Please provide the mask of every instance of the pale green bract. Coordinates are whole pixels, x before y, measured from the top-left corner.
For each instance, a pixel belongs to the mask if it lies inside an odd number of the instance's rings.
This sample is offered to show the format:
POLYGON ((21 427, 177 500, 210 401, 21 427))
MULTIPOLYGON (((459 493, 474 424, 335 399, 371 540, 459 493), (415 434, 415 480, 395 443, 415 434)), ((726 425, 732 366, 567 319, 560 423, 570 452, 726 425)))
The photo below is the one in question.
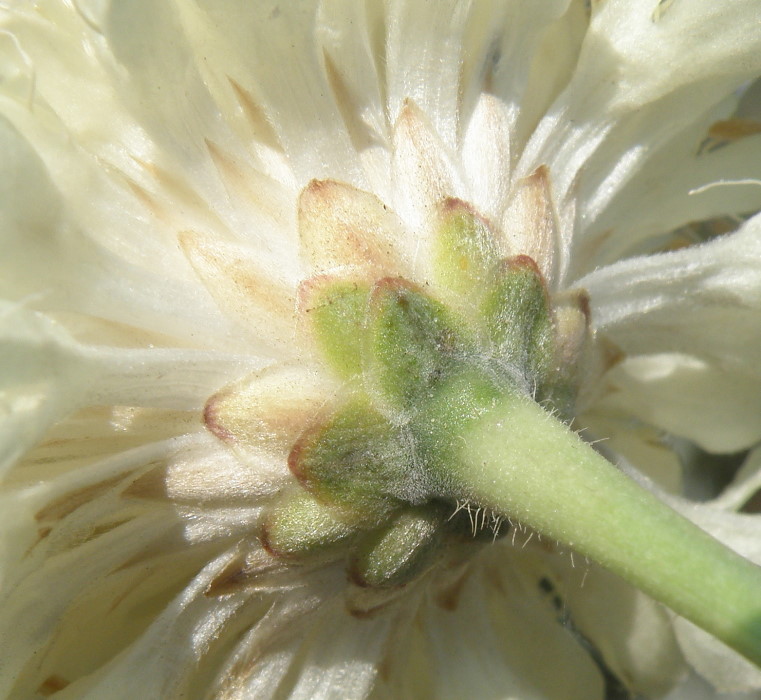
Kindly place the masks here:
MULTIPOLYGON (((559 467, 553 483, 531 481, 520 464, 560 452, 573 435, 542 432, 536 414, 565 421, 663 501, 752 561, 761 562, 761 217, 761 123, 758 119, 761 31, 758 0, 303 0, 5 0, 0 12, 0 698, 15 699, 482 698, 555 699, 758 697, 761 671, 600 565, 526 524, 546 502, 584 504, 584 485, 559 467), (508 394, 504 416, 547 438, 506 444, 493 409, 508 394), (504 472, 470 473, 505 460, 504 472)), ((622 530, 609 506, 579 513, 578 527, 622 530)), ((627 578, 669 581, 669 566, 656 559, 627 578)))

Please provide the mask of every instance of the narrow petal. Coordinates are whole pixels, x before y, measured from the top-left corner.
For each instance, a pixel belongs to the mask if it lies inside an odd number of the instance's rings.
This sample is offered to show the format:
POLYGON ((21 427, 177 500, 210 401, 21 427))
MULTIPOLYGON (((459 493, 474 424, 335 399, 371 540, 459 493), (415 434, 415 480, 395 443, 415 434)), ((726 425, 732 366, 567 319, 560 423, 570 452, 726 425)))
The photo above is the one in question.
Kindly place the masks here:
MULTIPOLYGON (((285 5, 269 0, 252 4, 243 0, 204 1, 197 3, 182 2, 181 6, 190 30, 201 40, 196 44, 213 50, 215 61, 226 73, 217 72, 215 78, 221 87, 228 76, 232 77, 250 103, 257 106, 275 133, 285 153, 297 185, 304 186, 313 178, 334 177, 366 189, 367 185, 357 153, 326 73, 323 52, 316 39, 314 31, 317 3, 313 1, 285 5), (274 56, 288 56, 288 61, 280 61, 277 72, 271 69, 274 56)), ((135 10, 142 17, 155 11, 149 2, 145 7, 135 10)))
POLYGON ((628 353, 668 351, 685 352, 749 369, 756 368, 761 338, 761 275, 757 260, 761 259, 761 216, 751 220, 737 233, 706 244, 671 253, 636 258, 603 268, 581 279, 578 284, 590 293, 593 323, 598 332, 607 334, 628 353))
POLYGON ((413 101, 426 113, 443 142, 451 149, 455 147, 457 138, 460 91, 461 51, 463 38, 473 1, 448 0, 444 3, 430 1, 414 3, 392 0, 387 11, 388 32, 386 49, 389 113, 394 121, 405 109, 406 100, 413 101))
POLYGON ((519 180, 514 184, 507 207, 502 219, 502 230, 506 256, 526 255, 534 260, 551 290, 556 280, 559 254, 559 227, 552 197, 550 173, 546 167, 541 166, 529 176, 519 180))
MULTIPOLYGON (((125 700, 136 697, 160 697, 169 700, 179 700, 192 694, 199 672, 199 667, 204 668, 203 662, 219 662, 218 654, 232 641, 239 629, 234 620, 242 616, 242 609, 249 596, 246 591, 236 592, 222 598, 204 595, 209 583, 232 559, 237 551, 233 548, 210 561, 174 599, 170 601, 145 632, 122 653, 100 668, 91 676, 71 685, 63 697, 102 698, 106 700, 125 700)), ((255 607, 244 611, 245 618, 250 620, 257 612, 255 607)))
POLYGON ((730 98, 731 105, 721 105, 645 159, 624 188, 600 188, 596 195, 586 199, 584 220, 574 245, 572 277, 585 274, 595 266, 607 264, 653 245, 662 245, 665 233, 682 226, 716 217, 728 217, 730 225, 761 207, 761 189, 756 182, 761 178, 761 164, 757 155, 761 146, 761 135, 748 134, 710 146, 709 136, 717 119, 735 106, 736 98, 730 98))
POLYGON ((0 381, 5 409, 0 424, 0 435, 4 436, 0 465, 4 471, 40 438, 55 421, 81 407, 96 404, 147 406, 183 409, 199 408, 209 391, 246 370, 264 364, 251 357, 238 357, 200 351, 153 349, 138 350, 80 345, 59 325, 44 316, 6 304, 0 306, 0 354, 3 371, 0 381))
POLYGON ((390 201, 390 153, 391 123, 386 112, 386 95, 383 35, 383 3, 358 3, 351 0, 327 0, 320 3, 317 18, 316 36, 321 45, 327 79, 351 141, 357 152, 372 191, 386 201, 390 201))
POLYGON ((473 204, 487 217, 500 220, 510 187, 511 161, 511 142, 510 125, 507 105, 490 94, 482 94, 466 129, 462 153, 463 164, 469 181, 473 204))
MULTIPOLYGON (((540 598, 538 591, 527 588, 525 579, 505 560, 500 561, 495 557, 482 571, 466 580, 454 610, 443 612, 432 605, 425 606, 426 640, 434 665, 434 698, 454 698, 467 696, 476 687, 483 696, 532 698, 561 697, 589 700, 602 697, 602 682, 597 670, 585 652, 569 634, 560 633, 551 605, 540 598), (548 674, 541 659, 553 658, 554 672, 548 674), (526 636, 518 631, 531 628, 531 636, 526 636)), ((517 570, 525 569, 518 564, 517 570)))
POLYGON ((653 419, 657 415, 679 433, 695 436, 700 444, 730 450, 746 446, 759 438, 757 393, 761 378, 757 371, 761 361, 761 275, 757 264, 761 254, 761 217, 751 220, 737 233, 703 245, 671 253, 625 261, 599 270, 579 281, 590 293, 593 323, 598 333, 607 335, 629 356, 646 353, 654 358, 629 367, 617 377, 638 395, 633 401, 641 407, 662 400, 661 409, 653 406, 653 419), (695 421, 688 417, 688 396, 707 407, 701 414, 705 421, 695 421), (670 409, 674 420, 667 418, 670 409))
POLYGON ((761 502, 761 448, 757 447, 749 453, 742 466, 731 483, 715 501, 716 505, 726 510, 738 510, 743 509, 752 512, 758 512, 757 504, 761 502))
POLYGON ((429 122, 425 114, 411 101, 406 101, 394 126, 393 141, 394 207, 410 230, 415 231, 420 241, 415 249, 415 266, 425 266, 419 255, 425 250, 426 242, 425 234, 435 213, 435 208, 440 201, 448 197, 464 197, 463 186, 454 155, 445 145, 429 122))
MULTIPOLYGON (((671 615, 661 606, 619 578, 594 564, 574 562, 568 554, 556 557, 554 572, 562 586, 561 594, 567 611, 568 623, 592 648, 597 660, 631 693, 649 697, 659 697, 677 683, 685 671, 685 665, 672 626, 671 615)), ((551 580, 545 587, 556 586, 551 580)), ((547 594, 559 593, 556 589, 547 594)))
POLYGON ((200 279, 223 313, 236 323, 238 332, 246 336, 254 351, 266 352, 292 353, 294 349, 295 313, 295 288, 286 281, 266 272, 257 264, 255 253, 198 233, 186 232, 179 235, 180 245, 200 279))
POLYGON ((134 195, 118 185, 104 171, 102 166, 72 146, 70 136, 45 123, 28 119, 28 110, 11 110, 24 130, 0 117, 0 146, 4 155, 0 165, 0 218, 6 255, 0 256, 0 294, 9 299, 23 299, 29 306, 95 315, 115 322, 178 337, 182 343, 191 344, 200 317, 208 329, 207 348, 226 335, 225 321, 181 269, 175 242, 171 242, 163 235, 156 235, 157 227, 146 223, 150 217, 134 195), (27 182, 36 182, 31 190, 27 182))

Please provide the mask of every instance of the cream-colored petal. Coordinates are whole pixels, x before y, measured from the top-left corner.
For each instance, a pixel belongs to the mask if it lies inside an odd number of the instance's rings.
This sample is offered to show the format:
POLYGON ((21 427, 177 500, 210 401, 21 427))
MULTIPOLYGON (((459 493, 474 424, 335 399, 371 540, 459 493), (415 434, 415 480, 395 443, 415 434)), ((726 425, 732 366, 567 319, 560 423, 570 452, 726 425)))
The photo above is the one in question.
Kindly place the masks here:
POLYGON ((385 50, 388 109, 392 120, 396 121, 405 112, 407 100, 412 100, 425 113, 444 144, 452 150, 457 144, 460 91, 461 49, 469 15, 473 4, 472 0, 437 2, 426 1, 414 3, 392 0, 387 7, 387 33, 385 50))
POLYGON ((249 376, 213 395, 206 403, 204 418, 206 427, 235 453, 249 468, 274 474, 285 475, 287 457, 300 434, 315 421, 327 403, 335 396, 336 386, 321 373, 312 368, 299 365, 277 365, 249 376))
POLYGON ((464 198, 462 177, 454 154, 443 142, 419 107, 411 101, 406 101, 394 126, 393 139, 393 158, 394 208, 410 231, 414 232, 418 242, 413 250, 413 262, 417 275, 425 279, 429 263, 427 249, 430 244, 430 229, 438 203, 448 197, 464 198))
POLYGON ((514 183, 501 223, 501 231, 505 249, 504 256, 527 255, 535 261, 550 289, 553 289, 557 276, 560 248, 559 226, 552 196, 552 186, 551 175, 546 167, 541 166, 529 176, 521 179, 514 183))
MULTIPOLYGON (((687 659, 699 673, 721 692, 744 692, 761 690, 761 670, 708 634, 680 617, 675 623, 676 634, 687 659)), ((751 561, 761 565, 761 518, 757 515, 740 514, 724 511, 712 504, 698 504, 674 499, 673 506, 705 530, 751 561)))
POLYGON ((761 217, 756 217, 745 224, 739 232, 702 245, 671 253, 636 258, 603 268, 581 279, 578 285, 587 289, 590 295, 593 327, 609 336, 627 353, 674 351, 698 355, 755 374, 761 354, 761 270, 758 265, 761 254, 761 217))
POLYGON ((672 617, 662 606, 616 576, 590 562, 575 560, 568 554, 554 557, 554 572, 562 588, 561 595, 570 624, 593 648, 607 668, 630 693, 647 697, 659 697, 677 683, 685 672, 685 665, 672 626, 672 617))
POLYGON ((4 470, 40 439, 46 430, 57 420, 81 407, 89 405, 127 405, 188 410, 201 407, 206 396, 225 381, 239 376, 247 370, 265 364, 252 356, 240 357, 200 351, 172 349, 132 349, 86 346, 78 343, 59 325, 44 316, 8 304, 0 305, 0 354, 2 369, 0 384, 3 411, 0 417, 0 444, 3 448, 0 464, 4 470))
POLYGON ((410 267, 409 250, 410 237, 398 217, 374 195, 333 180, 314 180, 301 193, 298 206, 299 233, 302 245, 302 253, 313 274, 333 273, 347 267, 364 269, 375 277, 404 275, 410 267))
POLYGON ((250 596, 246 591, 238 591, 223 597, 205 595, 209 584, 238 553, 235 547, 213 559, 169 602, 146 630, 122 652, 89 676, 68 687, 60 696, 66 700, 81 698, 111 700, 126 700, 137 697, 158 697, 174 700, 203 697, 205 686, 224 652, 251 619, 261 615, 266 609, 266 604, 246 605, 250 596))
POLYGON ((180 4, 190 31, 201 40, 197 44, 213 56, 214 78, 221 87, 227 79, 222 70, 236 82, 251 105, 256 106, 277 136, 298 185, 304 186, 313 178, 338 178, 360 187, 367 187, 361 164, 350 136, 343 124, 341 112, 334 98, 318 41, 314 32, 317 3, 313 1, 285 5, 269 0, 252 4, 243 0, 203 0, 197 3, 184 2, 180 4), (279 61, 277 70, 272 69, 274 56, 288 56, 288 61, 279 61))
POLYGON ((713 452, 735 452, 751 446, 761 438, 761 380, 756 374, 720 368, 694 356, 674 353, 664 353, 651 355, 642 355, 626 360, 608 373, 602 380, 602 395, 594 410, 605 412, 628 413, 644 423, 694 441, 704 449, 713 452))
POLYGON ((239 643, 219 676, 214 689, 215 697, 226 700, 297 698, 302 700, 339 698, 366 698, 379 672, 378 662, 388 633, 389 619, 384 616, 368 619, 352 617, 346 610, 343 597, 334 593, 341 585, 343 574, 337 567, 319 572, 304 572, 298 590, 284 593, 275 598, 270 609, 239 643))
MULTIPOLYGON (((230 624, 224 613, 229 597, 224 600, 206 594, 206 589, 220 572, 215 570, 200 586, 203 594, 198 604, 210 613, 199 612, 191 622, 182 622, 186 604, 169 602, 210 558, 232 539, 250 535, 255 529, 262 495, 273 489, 265 475, 250 471, 226 455, 214 438, 203 433, 132 450, 4 496, 2 512, 3 603, 1 612, 3 629, 12 629, 23 618, 24 633, 0 640, 0 646, 13 645, 13 652, 2 651, 3 682, 12 684, 23 667, 15 697, 30 697, 37 686, 59 679, 71 684, 72 697, 85 697, 84 689, 122 664, 117 654, 150 626, 196 625, 192 638, 179 631, 167 648, 201 659, 218 633, 236 635, 246 621, 230 624), (61 583, 41 600, 39 593, 51 579, 61 583), (220 616, 220 631, 211 631, 208 627, 213 616, 220 616), (214 503, 226 505, 226 511, 214 509, 214 503), (94 671, 94 678, 76 680, 94 671)), ((165 697, 159 681, 149 673, 143 676, 147 697, 165 697)), ((155 674, 173 676, 176 666, 161 656, 155 674)), ((137 647, 146 653, 156 645, 156 633, 149 630, 137 647)), ((240 604, 247 594, 245 588, 232 591, 240 604)), ((92 697, 112 697, 103 691, 92 691, 92 697)), ((220 662, 218 658, 211 666, 212 673, 220 662)))
POLYGON ((312 629, 302 643, 297 680, 288 691, 290 700, 328 700, 333 697, 352 698, 363 698, 370 692, 379 670, 379 663, 390 621, 384 616, 369 620, 353 617, 346 612, 342 599, 338 598, 323 606, 319 613, 320 619, 314 621, 312 629))
POLYGON ((257 259, 257 252, 253 249, 246 249, 221 241, 217 238, 194 232, 182 232, 179 237, 179 244, 193 268, 222 313, 234 322, 239 333, 246 338, 251 351, 279 356, 296 354, 299 349, 295 347, 296 317, 295 287, 288 278, 283 279, 283 270, 264 270, 257 259))
POLYGON ((634 418, 629 412, 608 410, 604 401, 598 410, 594 408, 580 416, 581 433, 591 441, 601 440, 601 448, 604 452, 624 457, 641 472, 669 493, 682 493, 682 465, 678 455, 667 442, 667 436, 665 432, 634 418))
POLYGON ((69 471, 76 471, 107 457, 134 448, 202 429, 198 410, 183 410, 116 405, 112 406, 91 406, 81 409, 59 421, 46 432, 43 441, 30 450, 6 476, 4 483, 9 487, 20 487, 55 478, 69 471))
POLYGON ((476 687, 486 697, 515 697, 527 700, 560 697, 586 699, 601 698, 603 690, 600 675, 586 652, 558 622, 550 604, 543 600, 536 581, 525 576, 525 567, 506 553, 494 550, 480 569, 477 565, 465 582, 453 610, 444 610, 431 603, 424 611, 425 637, 433 660, 434 682, 432 697, 438 699, 467 697, 476 687), (552 673, 547 672, 548 659, 552 665, 552 673))
POLYGON ((489 93, 480 95, 474 111, 466 128, 462 152, 463 163, 472 195, 472 203, 487 217, 497 221, 501 218, 510 188, 511 162, 511 138, 508 106, 489 93))
POLYGON ((711 147, 708 139, 713 125, 733 107, 737 99, 731 98, 729 106, 720 106, 645 160, 624 189, 600 190, 610 200, 586 201, 587 214, 574 244, 572 277, 584 274, 597 266, 610 263, 626 255, 668 242, 664 235, 674 228, 714 217, 746 215, 761 207, 761 187, 753 183, 761 177, 761 136, 748 135, 711 147))
MULTIPOLYGON (((9 12, 7 26, 14 32, 34 69, 45 78, 36 82, 31 108, 68 140, 64 145, 90 155, 97 167, 67 168, 60 182, 63 189, 78 200, 90 196, 85 218, 114 205, 116 197, 99 198, 80 180, 85 173, 92 177, 106 168, 112 181, 162 222, 181 228, 222 228, 251 230, 227 195, 226 186, 208 152, 207 143, 215 143, 222 151, 245 154, 245 147, 228 128, 197 67, 203 60, 192 53, 176 9, 116 3, 80 2, 75 7, 52 0, 38 5, 38 12, 9 12), (172 43, 160 39, 168 34, 176 37, 172 43), (151 21, 144 22, 146 12, 152 12, 151 21), (84 49, 70 38, 76 35, 84 49), (171 78, 182 73, 183 81, 171 78)), ((15 116, 17 125, 38 122, 15 116)), ((148 240, 157 234, 155 226, 148 240)))
MULTIPOLYGON (((13 518, 2 528, 4 549, 2 627, 6 630, 15 629, 18 633, 2 636, 1 682, 4 694, 17 682, 16 697, 30 697, 47 676, 56 675, 69 679, 120 648, 147 619, 135 609, 135 619, 128 622, 130 608, 145 595, 152 596, 176 585, 175 575, 155 578, 149 568, 120 569, 135 556, 139 560, 153 550, 157 556, 182 551, 177 520, 170 509, 148 509, 119 497, 131 473, 172 451, 171 442, 142 448, 87 469, 18 492, 4 494, 3 518, 13 518), (118 608, 119 601, 144 579, 147 585, 124 608, 118 608), (110 613, 113 628, 100 617, 110 613), (121 629, 121 634, 109 634, 112 629, 121 629), (56 580, 56 587, 46 585, 56 580)), ((176 572, 188 572, 181 555, 175 558, 176 572)))
POLYGON ((738 510, 749 504, 758 513, 756 505, 761 489, 761 448, 757 447, 751 450, 730 484, 719 496, 715 501, 716 506, 726 510, 738 510))
POLYGON ((391 126, 386 109, 386 96, 384 53, 384 9, 382 3, 358 3, 351 0, 324 0, 319 4, 315 33, 322 52, 326 77, 350 139, 357 152, 371 191, 385 201, 391 201, 390 150, 391 126))
POLYGON ((514 155, 520 155, 536 126, 568 83, 573 75, 589 24, 590 14, 589 3, 583 0, 549 3, 513 3, 513 7, 519 7, 532 18, 522 26, 518 24, 512 31, 523 36, 512 36, 504 40, 504 50, 509 51, 510 59, 503 61, 500 79, 508 92, 498 92, 510 106, 515 124, 513 137, 515 146, 514 155), (512 67, 525 64, 529 60, 528 74, 524 75, 512 67), (513 90, 521 96, 511 97, 513 90))
POLYGON ((145 222, 145 208, 105 173, 102 166, 72 145, 70 137, 45 123, 28 119, 29 111, 14 108, 9 111, 24 123, 24 133, 0 116, 0 146, 4 154, 0 166, 0 217, 6 254, 0 257, 0 294, 11 299, 22 299, 32 307, 82 312, 177 337, 182 344, 195 344, 193 337, 199 321, 208 327, 207 348, 226 336, 225 321, 201 294, 179 263, 182 259, 175 245, 145 222))
POLYGON ((609 0, 597 6, 572 79, 536 129, 523 154, 518 170, 521 175, 544 163, 550 167, 555 183, 559 208, 564 208, 566 199, 581 196, 578 218, 583 223, 597 213, 584 207, 585 201, 598 199, 595 190, 606 198, 623 187, 641 167, 647 156, 670 141, 675 135, 761 71, 761 30, 755 20, 757 8, 753 0, 734 0, 719 7, 707 0, 670 3, 654 18, 652 6, 621 0, 609 0), (704 53, 690 50, 697 42, 706 47, 704 53))

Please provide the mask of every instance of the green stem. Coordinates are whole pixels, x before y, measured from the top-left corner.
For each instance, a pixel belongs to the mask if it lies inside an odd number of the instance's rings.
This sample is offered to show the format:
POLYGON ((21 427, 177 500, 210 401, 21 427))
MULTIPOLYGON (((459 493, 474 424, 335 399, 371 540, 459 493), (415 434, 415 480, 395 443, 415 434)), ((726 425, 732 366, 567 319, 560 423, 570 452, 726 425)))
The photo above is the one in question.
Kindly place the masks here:
POLYGON ((480 417, 466 432, 457 478, 475 502, 516 519, 548 537, 568 545, 611 570, 729 645, 761 667, 761 568, 739 556, 630 479, 534 402, 512 397, 480 417))

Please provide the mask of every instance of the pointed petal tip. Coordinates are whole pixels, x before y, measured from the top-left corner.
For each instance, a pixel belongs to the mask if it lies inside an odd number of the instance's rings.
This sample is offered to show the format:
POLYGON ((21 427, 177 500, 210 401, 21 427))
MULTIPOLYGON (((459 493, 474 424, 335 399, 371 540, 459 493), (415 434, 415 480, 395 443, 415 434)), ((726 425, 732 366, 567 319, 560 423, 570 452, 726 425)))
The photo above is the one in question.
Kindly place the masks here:
POLYGON ((230 443, 235 441, 235 437, 224 425, 219 415, 221 406, 226 396, 226 392, 222 391, 209 398, 204 407, 203 414, 203 422, 207 429, 220 440, 226 443, 230 443))

